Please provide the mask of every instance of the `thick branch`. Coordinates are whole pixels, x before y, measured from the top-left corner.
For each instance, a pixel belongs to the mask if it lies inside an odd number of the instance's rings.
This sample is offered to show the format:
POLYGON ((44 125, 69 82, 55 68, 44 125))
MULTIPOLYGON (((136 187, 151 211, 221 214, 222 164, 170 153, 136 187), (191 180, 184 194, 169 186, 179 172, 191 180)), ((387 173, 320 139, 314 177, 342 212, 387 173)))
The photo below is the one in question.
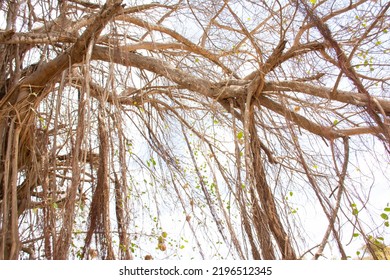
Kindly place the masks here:
POLYGON ((106 47, 95 46, 92 57, 93 59, 117 63, 126 66, 132 66, 152 72, 165 77, 170 80, 187 89, 193 91, 200 93, 206 96, 212 97, 213 95, 212 85, 209 81, 195 77, 167 63, 160 60, 144 56, 130 52, 125 52, 118 48, 110 49, 106 47))
POLYGON ((120 20, 137 25, 146 29, 149 31, 153 30, 162 32, 169 35, 192 50, 192 52, 199 54, 213 62, 221 68, 227 74, 232 74, 237 78, 238 78, 230 69, 220 62, 218 56, 201 47, 196 44, 192 43, 192 42, 175 31, 160 25, 153 24, 145 21, 136 17, 124 15, 122 16, 118 16, 117 19, 120 20))
MULTIPOLYGON (((265 84, 264 91, 292 91, 299 92, 327 99, 335 100, 341 102, 358 106, 368 106, 368 99, 367 95, 359 93, 339 90, 335 91, 331 88, 317 86, 307 83, 303 82, 289 81, 282 81, 278 82, 270 82, 265 84)), ((390 116, 390 100, 379 98, 375 98, 378 102, 387 116, 390 116)), ((379 108, 377 104, 373 103, 372 105, 373 109, 379 113, 381 109, 379 108)))
POLYGON ((34 72, 19 83, 14 90, 13 90, 4 98, 0 101, 0 108, 9 103, 13 104, 20 100, 24 99, 33 92, 39 92, 47 83, 72 64, 81 62, 85 54, 90 41, 92 40, 96 40, 108 21, 116 15, 122 8, 119 2, 115 4, 104 8, 101 12, 95 19, 95 20, 84 32, 68 52, 63 53, 56 58, 42 65, 34 72), (27 88, 27 90, 22 90, 23 88, 27 88))
POLYGON ((3 44, 51 44, 59 42, 62 43, 74 43, 76 42, 76 38, 69 36, 65 36, 67 35, 53 33, 49 34, 45 33, 26 33, 20 32, 22 33, 15 33, 11 36, 6 37, 0 35, 0 43, 3 44))

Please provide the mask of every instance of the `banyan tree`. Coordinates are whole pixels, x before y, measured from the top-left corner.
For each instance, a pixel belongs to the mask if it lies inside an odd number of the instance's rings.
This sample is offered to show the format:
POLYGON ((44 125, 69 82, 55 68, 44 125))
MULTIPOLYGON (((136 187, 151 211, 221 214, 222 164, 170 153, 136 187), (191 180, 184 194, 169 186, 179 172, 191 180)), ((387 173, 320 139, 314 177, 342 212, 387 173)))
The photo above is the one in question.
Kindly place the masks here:
POLYGON ((390 70, 389 2, 382 0, 321 1, 291 0, 252 1, 248 0, 201 1, 195 0, 132 1, 110 0, 8 0, 0 2, 0 259, 276 259, 363 258, 369 255, 376 259, 389 257, 385 250, 389 237, 389 228, 390 70))

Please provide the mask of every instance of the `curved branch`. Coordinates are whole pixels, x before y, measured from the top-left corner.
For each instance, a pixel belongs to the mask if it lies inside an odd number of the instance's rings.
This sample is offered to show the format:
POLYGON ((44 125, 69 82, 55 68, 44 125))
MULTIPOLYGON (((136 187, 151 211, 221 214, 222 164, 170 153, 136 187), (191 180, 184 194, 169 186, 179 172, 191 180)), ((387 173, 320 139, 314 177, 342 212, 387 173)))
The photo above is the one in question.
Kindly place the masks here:
POLYGON ((168 79, 189 90, 197 92, 209 97, 214 97, 214 91, 212 88, 212 84, 208 81, 191 75, 167 63, 160 60, 144 56, 131 52, 125 52, 119 48, 115 48, 112 50, 106 47, 95 46, 92 55, 92 59, 118 63, 125 66, 132 66, 147 70, 167 78, 168 79))
MULTIPOLYGON (((289 81, 282 81, 278 82, 269 82, 265 84, 264 91, 292 91, 299 92, 322 98, 327 99, 338 101, 343 103, 350 104, 358 106, 367 106, 369 101, 367 96, 364 94, 353 92, 338 90, 334 91, 334 89, 320 86, 316 86, 305 82, 289 81)), ((387 116, 390 116, 390 101, 382 98, 376 98, 376 99, 387 116)), ((373 108, 376 112, 381 113, 381 110, 376 103, 372 104, 373 108)))
POLYGON ((134 17, 125 15, 117 16, 118 21, 119 20, 137 25, 150 31, 152 30, 161 32, 169 35, 173 38, 182 43, 192 50, 192 52, 196 53, 203 56, 213 62, 221 68, 225 73, 229 75, 234 75, 237 79, 238 77, 236 74, 222 63, 219 60, 218 56, 199 46, 195 44, 175 31, 160 25, 153 24, 145 21, 141 19, 134 17))

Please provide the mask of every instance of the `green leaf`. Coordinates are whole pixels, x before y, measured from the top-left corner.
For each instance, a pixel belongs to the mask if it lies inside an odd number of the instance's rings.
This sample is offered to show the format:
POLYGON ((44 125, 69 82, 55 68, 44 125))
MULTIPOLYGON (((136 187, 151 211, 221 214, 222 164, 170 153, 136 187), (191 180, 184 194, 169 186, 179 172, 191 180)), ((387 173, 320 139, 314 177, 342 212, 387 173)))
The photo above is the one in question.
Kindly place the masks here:
POLYGON ((289 193, 290 196, 293 196, 293 192, 291 190, 289 193))
POLYGON ((383 33, 387 34, 389 32, 387 31, 389 30, 385 29, 384 28, 383 33))
POLYGON ((381 45, 382 42, 381 41, 377 41, 375 44, 378 46, 381 45))
POLYGON ((387 220, 389 219, 388 215, 384 213, 383 213, 380 215, 382 219, 387 220))
POLYGON ((317 0, 310 0, 310 3, 314 5, 316 4, 317 0))
POLYGON ((359 233, 355 233, 354 232, 353 237, 358 237, 359 235, 359 233))
POLYGON ((195 58, 195 61, 196 63, 199 62, 199 58, 195 58))
POLYGON ((355 208, 353 208, 352 213, 354 215, 358 215, 359 211, 355 208))
POLYGON ((383 224, 387 227, 389 227, 390 225, 390 223, 387 221, 383 224))
POLYGON ((390 212, 390 208, 389 207, 385 207, 387 208, 384 208, 385 213, 386 212, 390 212))
POLYGON ((374 242, 374 244, 379 245, 381 245, 381 242, 377 240, 379 239, 376 239, 372 242, 374 242))
POLYGON ((239 140, 242 139, 244 135, 243 131, 239 131, 241 132, 238 132, 237 137, 239 140))
POLYGON ((356 254, 357 255, 359 256, 361 252, 359 251, 357 251, 356 254))
POLYGON ((339 122, 336 118, 333 122, 334 125, 337 125, 339 122))

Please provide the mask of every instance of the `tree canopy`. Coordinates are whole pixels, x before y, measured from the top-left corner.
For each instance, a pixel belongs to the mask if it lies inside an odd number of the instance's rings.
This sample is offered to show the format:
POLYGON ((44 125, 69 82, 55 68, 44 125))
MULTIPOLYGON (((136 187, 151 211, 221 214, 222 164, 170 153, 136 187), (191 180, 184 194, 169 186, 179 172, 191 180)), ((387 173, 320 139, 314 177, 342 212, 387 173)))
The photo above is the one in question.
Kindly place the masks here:
POLYGON ((0 259, 250 259, 365 258, 355 248, 365 248, 373 259, 387 258, 380 251, 388 245, 389 223, 390 78, 389 2, 384 0, 283 0, 261 1, 239 0, 210 1, 187 0, 136 1, 116 0, 12 0, 0 2, 0 205, 0 259))

